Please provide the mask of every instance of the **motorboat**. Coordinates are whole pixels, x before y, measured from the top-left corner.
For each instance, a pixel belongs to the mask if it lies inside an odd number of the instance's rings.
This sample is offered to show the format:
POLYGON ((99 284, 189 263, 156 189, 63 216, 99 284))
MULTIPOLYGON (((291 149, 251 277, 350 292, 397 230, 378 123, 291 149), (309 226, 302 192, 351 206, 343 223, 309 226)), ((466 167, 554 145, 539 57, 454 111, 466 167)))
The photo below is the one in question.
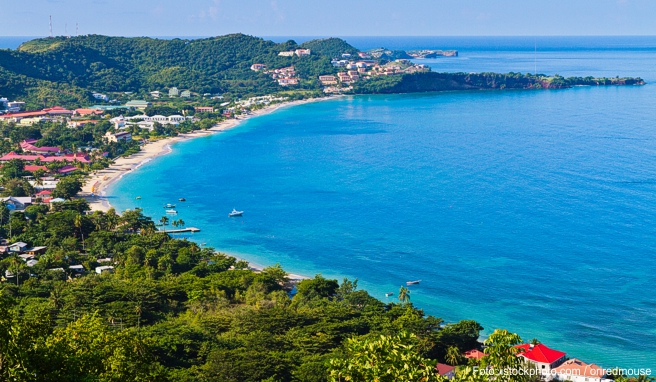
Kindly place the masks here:
POLYGON ((406 285, 415 285, 420 283, 422 281, 420 280, 416 280, 412 281, 408 281, 407 280, 406 285))
POLYGON ((236 209, 232 209, 234 210, 227 215, 230 217, 242 217, 244 211, 237 211, 236 209))
POLYGON ((394 296, 394 293, 392 292, 387 292, 389 293, 385 293, 386 298, 387 297, 394 296))
POLYGON ((167 203, 169 204, 164 205, 164 208, 173 208, 177 207, 173 204, 167 203))
POLYGON ((187 200, 184 198, 179 198, 180 203, 181 202, 185 202, 187 200))
POLYGON ((139 200, 141 199, 141 196, 138 196, 134 199, 139 200))
POLYGON ((170 214, 177 214, 177 211, 173 209, 169 209, 165 211, 167 212, 165 213, 170 214))

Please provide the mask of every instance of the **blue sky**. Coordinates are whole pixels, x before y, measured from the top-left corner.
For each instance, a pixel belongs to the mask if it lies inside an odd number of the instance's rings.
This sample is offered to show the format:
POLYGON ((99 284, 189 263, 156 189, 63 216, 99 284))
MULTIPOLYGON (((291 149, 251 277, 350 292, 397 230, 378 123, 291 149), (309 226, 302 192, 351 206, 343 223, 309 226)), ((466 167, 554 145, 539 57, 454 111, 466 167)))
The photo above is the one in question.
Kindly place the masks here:
POLYGON ((391 0, 159 0, 24 0, 20 1, 3 1, 0 17, 0 36, 40 36, 48 34, 48 16, 53 15, 54 35, 63 35, 66 22, 69 34, 75 34, 75 22, 79 23, 80 33, 133 36, 211 36, 237 32, 261 36, 381 36, 402 35, 408 36, 561 35, 656 35, 656 0, 391 0))

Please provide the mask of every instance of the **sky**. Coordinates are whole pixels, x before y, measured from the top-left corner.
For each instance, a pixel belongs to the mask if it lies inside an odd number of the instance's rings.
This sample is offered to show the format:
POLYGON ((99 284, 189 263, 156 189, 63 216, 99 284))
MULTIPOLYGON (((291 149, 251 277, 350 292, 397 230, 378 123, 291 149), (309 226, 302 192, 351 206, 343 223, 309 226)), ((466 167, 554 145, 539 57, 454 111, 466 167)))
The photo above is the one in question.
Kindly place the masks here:
POLYGON ((214 36, 237 32, 259 36, 502 36, 599 35, 656 35, 656 1, 650 0, 325 0, 122 0, 30 0, 12 1, 1 1, 0 22, 0 36, 45 36, 49 34, 48 17, 52 14, 54 35, 65 35, 66 23, 69 36, 75 34, 75 24, 79 23, 79 33, 125 36, 214 36))

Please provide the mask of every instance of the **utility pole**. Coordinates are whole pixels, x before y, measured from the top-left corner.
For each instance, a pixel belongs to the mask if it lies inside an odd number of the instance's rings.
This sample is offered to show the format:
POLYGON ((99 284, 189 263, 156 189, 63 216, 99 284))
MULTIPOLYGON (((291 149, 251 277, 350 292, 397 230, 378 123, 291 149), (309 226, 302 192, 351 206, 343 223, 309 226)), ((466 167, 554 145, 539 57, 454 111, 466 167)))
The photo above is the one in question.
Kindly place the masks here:
POLYGON ((65 23, 65 35, 68 39, 70 36, 68 35, 67 28, 67 23, 65 23))
POLYGON ((52 17, 50 14, 50 38, 53 38, 52 21, 52 17))

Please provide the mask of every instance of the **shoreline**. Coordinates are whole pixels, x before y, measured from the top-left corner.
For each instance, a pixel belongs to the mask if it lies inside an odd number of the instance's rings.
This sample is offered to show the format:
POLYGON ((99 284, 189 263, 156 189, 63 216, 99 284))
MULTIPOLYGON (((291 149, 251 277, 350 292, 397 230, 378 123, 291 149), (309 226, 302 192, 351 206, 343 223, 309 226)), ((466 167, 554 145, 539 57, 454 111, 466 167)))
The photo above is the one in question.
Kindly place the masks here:
MULTIPOLYGON (((141 151, 127 157, 119 157, 107 168, 94 172, 86 181, 77 197, 85 199, 89 204, 91 211, 97 211, 106 212, 113 208, 109 202, 107 192, 108 188, 121 179, 124 175, 133 171, 146 164, 154 159, 172 152, 172 144, 182 141, 211 135, 235 128, 248 119, 268 114, 282 108, 315 102, 330 100, 341 96, 329 96, 331 97, 314 98, 287 102, 266 106, 261 109, 256 110, 250 114, 221 122, 207 130, 200 130, 189 133, 181 134, 175 137, 170 137, 147 143, 141 147, 141 151)), ((248 260, 218 249, 217 251, 240 260, 247 261, 251 270, 262 271, 266 266, 253 263, 248 260)), ((288 275, 290 281, 298 281, 311 278, 307 276, 290 273, 288 275)))

